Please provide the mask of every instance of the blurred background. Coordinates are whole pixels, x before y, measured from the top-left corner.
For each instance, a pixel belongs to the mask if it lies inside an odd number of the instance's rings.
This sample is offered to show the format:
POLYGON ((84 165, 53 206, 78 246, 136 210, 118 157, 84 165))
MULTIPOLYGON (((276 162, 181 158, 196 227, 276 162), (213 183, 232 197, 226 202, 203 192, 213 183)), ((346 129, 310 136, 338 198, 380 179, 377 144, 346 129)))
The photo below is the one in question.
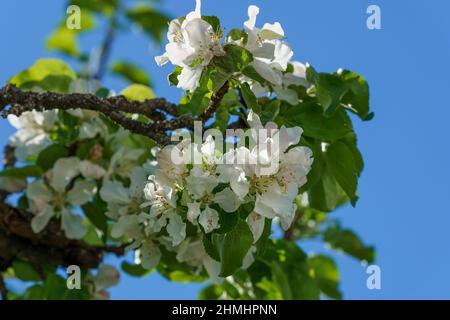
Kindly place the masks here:
MULTIPOLYGON (((331 72, 341 67, 357 72, 368 80, 371 91, 371 108, 375 113, 374 120, 364 123, 353 119, 366 165, 359 185, 360 199, 356 207, 339 208, 333 215, 341 218, 344 226, 354 229, 366 243, 375 245, 377 252, 377 264, 381 269, 381 290, 368 290, 366 284, 366 267, 346 256, 333 253, 341 272, 341 288, 345 299, 450 299, 450 214, 449 210, 450 186, 449 120, 450 64, 450 2, 445 0, 424 1, 352 0, 239 0, 219 1, 203 0, 202 14, 219 16, 225 32, 235 27, 241 28, 247 17, 247 5, 254 4, 262 9, 257 24, 281 22, 295 53, 294 59, 310 63, 319 71, 331 72), (382 30, 369 30, 366 25, 367 7, 373 3, 381 8, 382 30)), ((0 4, 0 29, 2 33, 2 47, 0 51, 0 84, 5 84, 10 77, 33 64, 36 59, 44 57, 56 57, 75 62, 45 48, 45 39, 66 15, 65 1, 2 0, 0 4)), ((151 40, 137 27, 126 32, 118 34, 112 48, 110 62, 120 58, 137 62, 150 76, 156 95, 177 102, 181 95, 181 91, 168 85, 166 78, 171 67, 157 68, 153 58, 164 51, 162 47, 151 40)), ((123 275, 120 284, 111 290, 112 299, 196 299, 198 291, 205 284, 181 284, 171 283, 155 273, 143 279, 123 275)), ((195 8, 195 0, 165 0, 155 5, 173 18, 184 15, 195 8)), ((97 31, 80 35, 80 45, 86 48, 98 46, 104 36, 106 23, 100 21, 97 31)), ((104 80, 104 86, 119 92, 127 86, 126 82, 109 74, 104 80)), ((0 123, 0 149, 4 146, 14 129, 3 119, 0 123)), ((324 252, 328 249, 313 242, 301 243, 302 248, 308 252, 324 252)), ((116 259, 109 258, 110 263, 119 263, 116 259)))

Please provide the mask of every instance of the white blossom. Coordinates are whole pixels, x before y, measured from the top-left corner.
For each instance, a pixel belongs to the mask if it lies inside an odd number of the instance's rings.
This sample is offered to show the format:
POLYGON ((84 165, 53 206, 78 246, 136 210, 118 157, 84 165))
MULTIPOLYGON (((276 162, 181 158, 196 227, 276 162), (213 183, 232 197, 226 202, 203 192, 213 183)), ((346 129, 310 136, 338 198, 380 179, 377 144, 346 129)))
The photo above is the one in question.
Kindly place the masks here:
POLYGON ((61 227, 64 231, 67 237, 71 239, 80 239, 85 235, 86 231, 82 223, 82 218, 80 215, 73 213, 72 208, 86 204, 89 200, 96 192, 97 188, 95 182, 78 178, 68 191, 67 189, 74 178, 81 174, 80 169, 80 160, 75 157, 58 159, 49 174, 48 184, 41 180, 34 181, 27 188, 26 194, 30 203, 30 209, 35 215, 32 220, 31 226, 34 232, 39 233, 44 229, 52 217, 59 213, 61 216, 61 227))
POLYGON ((169 42, 166 46, 166 52, 161 56, 154 57, 157 63, 160 67, 170 61, 174 65, 184 68, 178 78, 178 87, 188 91, 193 91, 198 87, 203 68, 208 65, 214 56, 223 55, 224 51, 220 43, 220 37, 209 23, 201 19, 201 0, 196 0, 196 11, 190 12, 182 22, 180 19, 175 19, 170 22, 167 37, 169 42))
POLYGON ((57 119, 57 115, 55 111, 49 111, 39 112, 32 110, 34 111, 28 111, 23 113, 18 117, 14 115, 8 115, 8 120, 11 125, 17 129, 17 132, 10 136, 9 143, 15 149, 15 155, 18 159, 23 160, 30 156, 35 155, 48 146, 51 142, 49 135, 55 124, 57 119))

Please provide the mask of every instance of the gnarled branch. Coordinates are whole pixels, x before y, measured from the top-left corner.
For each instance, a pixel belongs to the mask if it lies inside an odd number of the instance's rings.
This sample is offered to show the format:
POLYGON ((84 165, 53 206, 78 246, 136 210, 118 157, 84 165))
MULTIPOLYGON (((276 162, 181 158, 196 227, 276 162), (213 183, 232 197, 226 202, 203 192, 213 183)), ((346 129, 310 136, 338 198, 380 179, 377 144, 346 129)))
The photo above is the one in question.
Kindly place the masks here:
POLYGON ((124 96, 119 96, 103 99, 91 94, 84 94, 78 93, 64 94, 52 92, 40 93, 22 90, 13 85, 7 85, 0 90, 0 107, 3 117, 13 114, 18 116, 27 111, 35 110, 40 111, 59 109, 61 110, 82 109, 100 112, 124 128, 132 132, 149 137, 162 145, 166 145, 170 140, 167 131, 183 128, 192 128, 195 120, 205 121, 212 117, 220 104, 229 87, 228 82, 212 96, 210 104, 203 114, 198 117, 194 117, 191 115, 178 115, 176 105, 172 104, 161 98, 146 100, 142 102, 127 100, 124 96), (157 120, 150 123, 146 123, 132 119, 123 113, 132 113, 144 115, 151 120, 157 120), (161 111, 168 113, 175 117, 169 120, 160 120, 161 111), (11 108, 6 108, 9 104, 11 108))

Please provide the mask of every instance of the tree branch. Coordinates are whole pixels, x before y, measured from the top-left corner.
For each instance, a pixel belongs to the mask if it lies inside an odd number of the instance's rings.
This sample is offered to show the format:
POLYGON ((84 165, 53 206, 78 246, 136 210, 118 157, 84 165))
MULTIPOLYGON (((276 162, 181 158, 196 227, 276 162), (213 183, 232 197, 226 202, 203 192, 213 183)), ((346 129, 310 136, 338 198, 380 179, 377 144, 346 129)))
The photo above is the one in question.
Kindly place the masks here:
POLYGON ((229 88, 227 81, 212 97, 208 108, 198 118, 188 114, 177 116, 170 120, 155 121, 151 123, 146 123, 132 119, 121 112, 142 114, 150 119, 154 118, 155 112, 164 111, 173 115, 177 113, 176 105, 169 103, 163 98, 146 100, 143 102, 131 101, 122 96, 112 97, 104 99, 98 97, 92 94, 85 94, 77 93, 65 94, 50 92, 40 93, 22 90, 13 85, 7 85, 0 90, 0 109, 3 117, 12 114, 18 116, 27 111, 35 110, 40 111, 59 109, 61 110, 82 109, 96 111, 102 113, 113 121, 132 132, 149 137, 162 145, 167 145, 170 141, 167 131, 183 128, 193 128, 194 121, 206 121, 211 118, 223 99, 229 88), (5 108, 9 105, 11 105, 10 109, 5 108))

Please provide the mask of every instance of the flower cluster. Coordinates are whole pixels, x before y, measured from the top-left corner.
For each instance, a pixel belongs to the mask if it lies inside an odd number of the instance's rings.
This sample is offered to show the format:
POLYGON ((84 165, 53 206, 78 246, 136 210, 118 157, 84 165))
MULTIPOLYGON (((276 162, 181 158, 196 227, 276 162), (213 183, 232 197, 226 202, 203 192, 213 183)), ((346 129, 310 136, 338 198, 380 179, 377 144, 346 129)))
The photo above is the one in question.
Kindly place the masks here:
MULTIPOLYGON (((252 4, 248 9, 249 19, 244 22, 245 33, 240 39, 234 39, 230 36, 226 38, 226 44, 238 45, 252 54, 253 60, 251 65, 255 70, 265 81, 263 84, 240 74, 239 81, 248 83, 254 93, 258 96, 268 92, 275 92, 278 98, 294 105, 298 103, 299 98, 296 91, 290 88, 291 85, 309 87, 306 78, 306 67, 303 63, 291 60, 293 56, 293 52, 289 44, 284 40, 285 33, 279 21, 273 24, 267 23, 261 28, 256 27, 256 20, 260 9, 252 4)), ((178 87, 192 92, 199 86, 202 72, 215 56, 221 56, 225 54, 221 40, 221 30, 215 30, 207 21, 203 20, 200 12, 201 1, 197 0, 196 10, 187 15, 185 19, 176 19, 170 22, 168 36, 169 42, 166 46, 166 52, 161 56, 154 58, 160 67, 170 61, 173 65, 183 68, 178 77, 178 87)))
MULTIPOLYGON (((278 127, 270 122, 264 128, 257 114, 250 112, 247 120, 251 126, 250 133, 252 147, 241 146, 224 152, 217 148, 213 136, 207 136, 206 141, 200 145, 187 139, 176 145, 167 146, 161 150, 154 150, 155 160, 133 170, 129 187, 125 187, 118 181, 106 182, 100 191, 102 199, 108 203, 108 216, 115 221, 111 235, 117 238, 125 237, 134 241, 128 248, 137 249, 137 260, 146 268, 154 268, 161 257, 160 245, 164 245, 168 251, 177 251, 177 258, 181 262, 189 261, 190 264, 203 265, 211 278, 217 279, 220 263, 209 257, 202 245, 203 236, 221 228, 221 216, 231 215, 250 208, 246 219, 256 244, 262 233, 266 219, 278 219, 285 230, 292 222, 296 209, 295 201, 299 188, 306 183, 306 177, 312 165, 312 154, 310 148, 298 146, 302 131, 299 127, 294 128, 278 127), (188 223, 191 231, 187 237, 188 223)), ((248 253, 247 264, 251 263, 253 248, 248 253)))

